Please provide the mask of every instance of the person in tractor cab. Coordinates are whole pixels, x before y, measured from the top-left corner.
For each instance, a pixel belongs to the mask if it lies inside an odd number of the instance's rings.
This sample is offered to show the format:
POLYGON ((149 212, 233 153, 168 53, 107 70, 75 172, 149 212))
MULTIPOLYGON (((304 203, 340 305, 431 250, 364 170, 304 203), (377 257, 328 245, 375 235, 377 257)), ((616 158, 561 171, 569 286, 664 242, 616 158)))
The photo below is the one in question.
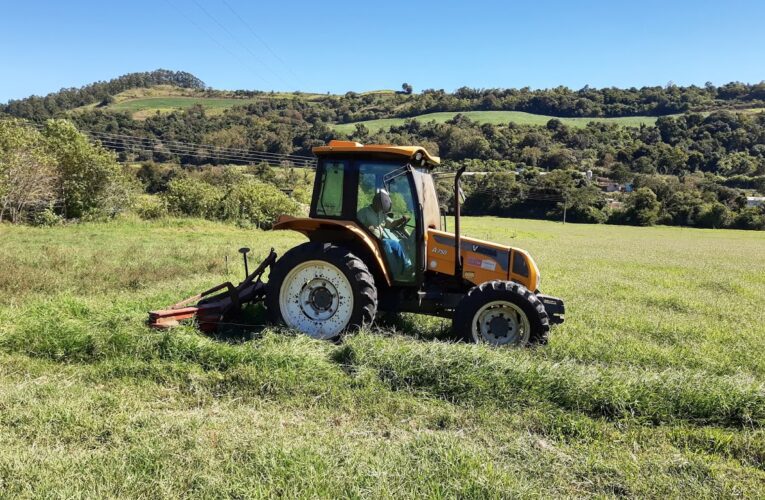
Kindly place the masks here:
POLYGON ((399 277, 412 268, 412 262, 399 239, 393 231, 403 229, 410 219, 406 214, 395 220, 388 216, 392 208, 392 201, 388 192, 384 189, 378 189, 373 198, 371 204, 362 208, 358 213, 358 220, 382 242, 383 250, 387 255, 393 256, 396 264, 393 270, 394 276, 399 277))

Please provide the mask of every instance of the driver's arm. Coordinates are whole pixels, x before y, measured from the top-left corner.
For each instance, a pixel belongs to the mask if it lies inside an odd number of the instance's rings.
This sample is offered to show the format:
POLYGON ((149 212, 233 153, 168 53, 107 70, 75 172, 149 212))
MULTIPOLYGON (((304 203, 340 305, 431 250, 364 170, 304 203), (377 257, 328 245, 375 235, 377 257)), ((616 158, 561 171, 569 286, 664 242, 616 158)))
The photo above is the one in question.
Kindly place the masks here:
POLYGON ((387 228, 395 229, 400 227, 406 224, 410 219, 409 215, 404 214, 399 218, 395 220, 390 217, 386 218, 386 222, 385 224, 387 228))

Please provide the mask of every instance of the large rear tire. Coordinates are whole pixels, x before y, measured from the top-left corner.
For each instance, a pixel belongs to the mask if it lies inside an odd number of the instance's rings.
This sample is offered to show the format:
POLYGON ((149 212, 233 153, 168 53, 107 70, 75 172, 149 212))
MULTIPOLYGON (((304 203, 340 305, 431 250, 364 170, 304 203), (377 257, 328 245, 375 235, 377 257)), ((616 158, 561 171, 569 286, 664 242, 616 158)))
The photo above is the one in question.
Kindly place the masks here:
POLYGON ((466 341, 501 346, 524 346, 547 343, 550 329, 549 318, 541 301, 531 292, 523 286, 514 282, 497 280, 483 283, 470 289, 456 309, 453 320, 453 328, 455 333, 466 341))
POLYGON ((313 338, 330 340, 338 338, 343 331, 361 328, 373 322, 377 309, 377 292, 372 275, 364 262, 348 250, 335 245, 319 243, 305 243, 288 251, 272 266, 267 287, 265 302, 271 320, 302 332, 313 338))

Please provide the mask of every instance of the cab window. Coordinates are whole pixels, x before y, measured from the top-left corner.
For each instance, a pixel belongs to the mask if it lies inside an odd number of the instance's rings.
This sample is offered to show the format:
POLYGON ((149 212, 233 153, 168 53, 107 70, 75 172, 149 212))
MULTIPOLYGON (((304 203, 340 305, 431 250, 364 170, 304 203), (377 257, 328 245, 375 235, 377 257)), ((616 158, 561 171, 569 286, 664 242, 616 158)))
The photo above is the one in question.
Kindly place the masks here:
POLYGON ((319 183, 319 191, 317 199, 315 211, 317 216, 331 216, 338 217, 342 215, 343 201, 343 187, 345 167, 345 162, 325 162, 319 183))

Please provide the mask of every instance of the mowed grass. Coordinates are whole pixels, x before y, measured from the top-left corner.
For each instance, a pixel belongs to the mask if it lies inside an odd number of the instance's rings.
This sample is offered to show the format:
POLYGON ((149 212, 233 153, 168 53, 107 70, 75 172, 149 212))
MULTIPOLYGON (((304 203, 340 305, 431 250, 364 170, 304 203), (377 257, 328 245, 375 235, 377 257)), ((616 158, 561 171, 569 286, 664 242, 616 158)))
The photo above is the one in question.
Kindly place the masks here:
MULTIPOLYGON (((476 498, 573 496, 686 497, 762 497, 765 493, 765 234, 755 232, 578 225, 494 218, 466 218, 464 233, 529 249, 543 272, 542 290, 566 299, 568 321, 554 329, 549 346, 528 350, 504 350, 449 342, 448 325, 441 320, 407 315, 386 326, 352 335, 340 344, 317 342, 274 327, 208 339, 189 326, 164 333, 145 328, 145 313, 227 279, 241 279, 238 247, 250 246, 256 262, 273 246, 281 253, 304 239, 288 232, 262 232, 198 220, 123 221, 41 229, 0 225, 0 497, 270 497, 465 497, 476 498)), ((258 323, 261 312, 254 311, 248 321, 258 323)))
POLYGON ((467 111, 462 113, 452 112, 444 112, 428 113, 409 118, 397 118, 370 120, 351 123, 337 124, 332 126, 337 132, 349 133, 353 132, 357 123, 365 125, 372 133, 381 130, 386 130, 392 126, 400 126, 407 120, 413 120, 425 123, 433 121, 437 123, 443 123, 454 118, 457 114, 461 114, 476 122, 494 124, 502 124, 515 123, 521 125, 546 125, 550 119, 556 118, 568 126, 582 128, 591 122, 608 123, 624 126, 638 127, 642 125, 654 125, 657 117, 644 116, 605 118, 571 118, 548 116, 516 111, 467 111))

